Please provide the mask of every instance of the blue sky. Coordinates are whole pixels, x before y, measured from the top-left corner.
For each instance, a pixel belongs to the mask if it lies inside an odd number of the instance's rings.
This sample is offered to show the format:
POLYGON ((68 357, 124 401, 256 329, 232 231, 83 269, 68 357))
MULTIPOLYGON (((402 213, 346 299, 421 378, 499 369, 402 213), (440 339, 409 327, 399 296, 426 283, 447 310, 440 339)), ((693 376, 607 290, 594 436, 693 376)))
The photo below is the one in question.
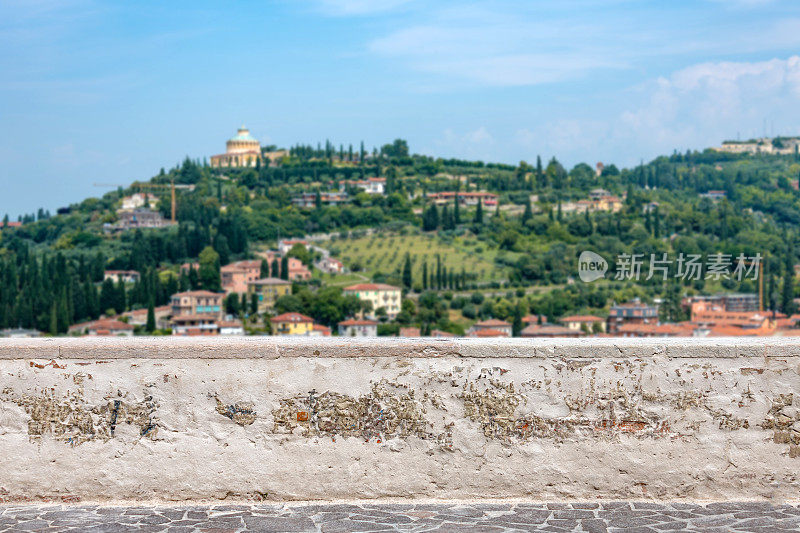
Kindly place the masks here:
POLYGON ((723 139, 768 133, 800 135, 800 3, 792 0, 698 0, 694 1, 580 0, 437 2, 410 0, 292 0, 220 2, 184 1, 2 0, 0 8, 0 214, 30 212, 39 207, 53 208, 103 193, 93 182, 124 183, 148 177, 186 157, 203 157, 224 151, 224 141, 244 122, 264 144, 290 145, 299 142, 366 143, 370 148, 400 137, 408 139, 412 151, 441 156, 509 162, 554 156, 569 165, 582 161, 629 165, 664 153, 719 144, 723 139))

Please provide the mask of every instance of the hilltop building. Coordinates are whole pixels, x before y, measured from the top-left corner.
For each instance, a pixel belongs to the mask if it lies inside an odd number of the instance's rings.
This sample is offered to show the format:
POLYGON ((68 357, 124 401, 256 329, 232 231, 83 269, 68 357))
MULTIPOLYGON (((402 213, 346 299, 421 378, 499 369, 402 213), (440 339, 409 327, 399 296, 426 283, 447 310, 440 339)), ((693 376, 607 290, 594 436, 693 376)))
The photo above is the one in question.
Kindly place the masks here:
POLYGON ((796 154, 800 148, 800 137, 763 137, 744 141, 734 141, 732 140, 724 141, 721 146, 712 150, 722 152, 740 154, 744 153, 751 154, 766 154, 787 155, 796 154))
POLYGON ((469 330, 467 333, 469 337, 512 337, 512 324, 509 323, 503 320, 495 319, 490 319, 475 323, 469 330))
POLYGON ((217 168, 232 167, 236 168, 249 167, 256 167, 261 158, 261 150, 259 141, 252 137, 249 130, 245 126, 241 126, 237 131, 237 135, 230 139, 226 143, 226 153, 212 156, 210 159, 211 167, 217 168))
POLYGON ((607 332, 615 334, 621 326, 628 324, 644 325, 657 325, 659 320, 658 313, 658 307, 649 305, 643 303, 637 298, 630 302, 612 305, 607 320, 607 332))
POLYGON ((282 296, 291 294, 291 283, 285 280, 276 278, 263 278, 247 282, 247 291, 248 295, 256 294, 258 303, 258 312, 263 313, 270 310, 274 307, 276 300, 282 296))
POLYGON ((140 280, 140 273, 135 270, 105 270, 103 279, 105 280, 109 279, 116 283, 117 283, 121 280, 125 283, 135 283, 140 280))
POLYGON ((220 270, 222 287, 226 294, 237 293, 245 293, 248 289, 248 283, 259 279, 261 271, 261 260, 243 260, 223 266, 220 270))
POLYGON ((217 293, 205 290, 195 290, 174 294, 171 298, 171 304, 173 320, 180 316, 199 315, 208 315, 217 320, 221 320, 223 315, 223 309, 222 305, 223 301, 224 293, 217 293))
POLYGON ((401 310, 401 288, 386 284, 365 283, 354 285, 347 287, 343 290, 345 296, 354 295, 361 301, 369 301, 372 305, 372 310, 364 314, 370 319, 376 319, 376 311, 380 308, 384 308, 388 317, 393 320, 401 310))
POLYGON ((377 337, 377 332, 378 322, 372 320, 350 319, 338 323, 338 333, 340 336, 351 337, 377 337))

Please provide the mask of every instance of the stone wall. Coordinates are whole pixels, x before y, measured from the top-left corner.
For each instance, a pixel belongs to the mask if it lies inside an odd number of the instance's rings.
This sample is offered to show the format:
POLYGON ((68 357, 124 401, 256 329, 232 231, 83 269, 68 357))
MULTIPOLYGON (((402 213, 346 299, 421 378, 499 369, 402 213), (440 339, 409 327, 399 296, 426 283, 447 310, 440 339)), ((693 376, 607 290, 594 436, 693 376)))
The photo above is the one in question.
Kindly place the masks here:
POLYGON ((299 339, 93 339, 3 340, 0 344, 0 501, 159 500, 288 500, 382 498, 517 498, 559 500, 630 499, 793 499, 800 493, 800 342, 772 339, 733 341, 600 339, 570 340, 299 339))

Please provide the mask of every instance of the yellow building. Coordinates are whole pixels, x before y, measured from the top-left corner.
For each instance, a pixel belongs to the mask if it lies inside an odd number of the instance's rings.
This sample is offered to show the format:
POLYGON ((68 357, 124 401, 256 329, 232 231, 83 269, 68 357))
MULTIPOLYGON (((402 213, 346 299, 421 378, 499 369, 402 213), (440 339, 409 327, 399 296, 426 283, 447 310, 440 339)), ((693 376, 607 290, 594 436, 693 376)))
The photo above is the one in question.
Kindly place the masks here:
POLYGON ((247 282, 247 295, 258 294, 258 312, 262 313, 273 308, 277 299, 291 293, 291 282, 282 279, 274 278, 264 278, 247 282))
POLYGON ((314 330, 314 324, 313 319, 299 313, 292 312, 279 315, 270 319, 274 335, 311 335, 314 330))
POLYGON ((255 167, 261 159, 261 149, 259 141, 252 137, 248 129, 244 126, 239 128, 236 136, 228 140, 226 144, 226 153, 217 155, 211 156, 211 167, 219 168, 232 167, 255 167))
POLYGON ((364 314, 370 318, 375 319, 376 315, 375 312, 380 308, 384 308, 388 317, 393 320, 401 310, 401 288, 385 284, 364 283, 366 284, 358 284, 347 287, 343 291, 345 295, 355 295, 360 301, 369 301, 372 305, 372 311, 364 314))

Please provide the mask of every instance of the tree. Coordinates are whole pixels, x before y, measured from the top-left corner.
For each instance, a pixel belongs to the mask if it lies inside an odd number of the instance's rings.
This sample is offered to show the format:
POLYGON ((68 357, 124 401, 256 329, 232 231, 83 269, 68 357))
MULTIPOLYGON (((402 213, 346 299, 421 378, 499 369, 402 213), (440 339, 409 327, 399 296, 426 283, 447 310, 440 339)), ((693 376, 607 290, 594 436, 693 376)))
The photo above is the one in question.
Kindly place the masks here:
POLYGON ((260 276, 261 278, 265 278, 270 277, 270 266, 266 259, 262 259, 261 261, 260 268, 260 276))
POLYGON ((199 279, 201 288, 207 290, 217 292, 221 291, 220 264, 220 256, 214 248, 207 246, 201 251, 199 258, 199 279))
POLYGON ((533 217, 532 210, 530 196, 526 194, 525 201, 525 208, 522 217, 522 223, 524 224, 533 217))
POLYGON ((438 211, 435 204, 431 203, 423 213, 423 231, 434 231, 438 228, 439 224, 439 216, 438 211))
POLYGON ((523 315, 521 303, 517 303, 514 309, 512 327, 512 336, 517 337, 519 336, 521 331, 523 328, 522 315, 523 315))
POLYGON ((411 290, 413 281, 412 278, 412 266, 410 256, 411 255, 407 252, 405 256, 405 260, 402 273, 402 279, 403 287, 407 290, 411 290))
POLYGON ((423 263, 422 268, 422 286, 425 291, 429 288, 428 271, 427 261, 426 259, 423 263))
POLYGON ((476 209, 474 220, 474 223, 479 225, 483 224, 483 211, 482 200, 483 199, 479 198, 478 203, 476 209))
POLYGON ((787 252, 784 267, 784 275, 781 299, 781 311, 787 315, 791 315, 795 313, 793 280, 794 276, 793 257, 793 252, 791 244, 787 252))
POLYGON ((280 278, 286 280, 290 279, 289 278, 288 256, 284 255, 281 259, 280 270, 280 278))
POLYGON ((156 326, 156 321, 154 307, 154 300, 155 299, 151 298, 148 304, 147 314, 147 318, 145 330, 149 333, 155 332, 156 326))

